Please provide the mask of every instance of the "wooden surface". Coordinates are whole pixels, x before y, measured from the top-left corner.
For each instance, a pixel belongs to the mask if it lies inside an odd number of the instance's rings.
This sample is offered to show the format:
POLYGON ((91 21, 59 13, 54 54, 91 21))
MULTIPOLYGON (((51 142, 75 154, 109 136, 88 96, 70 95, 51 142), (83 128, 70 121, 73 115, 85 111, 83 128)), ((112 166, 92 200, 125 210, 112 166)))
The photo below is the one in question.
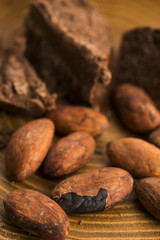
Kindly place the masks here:
MULTIPOLYGON (((70 234, 67 240, 86 240, 90 239, 97 240, 101 239, 105 240, 147 240, 160 239, 160 223, 152 218, 141 206, 137 200, 133 192, 129 197, 125 199, 122 203, 110 210, 102 213, 82 215, 69 215, 70 225, 70 234)), ((159 15, 160 11, 160 0, 150 0, 135 1, 121 0, 95 0, 102 11, 108 18, 114 35, 116 48, 118 47, 123 31, 136 26, 149 25, 157 26, 160 25, 160 19, 159 15)), ((8 192, 16 188, 29 188, 37 190, 48 195, 59 180, 54 181, 43 177, 40 171, 26 181, 18 183, 12 182, 5 176, 4 161, 5 150, 0 152, 0 217, 2 222, 0 222, 0 240, 9 240, 13 239, 20 240, 28 240, 40 239, 27 234, 10 224, 5 215, 2 201, 8 192)), ((13 39, 17 32, 21 31, 23 23, 23 18, 28 4, 32 0, 0 0, 0 33, 4 38, 7 43, 13 39)), ((82 172, 105 166, 110 166, 110 163, 105 153, 105 146, 107 142, 113 139, 125 136, 131 136, 131 134, 126 131, 113 119, 115 119, 111 114, 111 125, 104 135, 97 139, 97 144, 96 151, 90 162, 82 169, 78 172, 82 172)), ((13 130, 30 120, 22 117, 6 115, 5 113, 0 113, 0 129, 13 130)))
MULTIPOLYGON (((115 46, 117 48, 120 42, 121 37, 124 31, 139 26, 160 26, 160 0, 133 0, 135 1, 127 0, 93 0, 97 5, 102 12, 107 18, 112 30, 114 38, 115 46)), ((0 0, 0 35, 2 34, 8 42, 8 38, 10 41, 10 37, 22 28, 23 24, 23 18, 29 4, 33 0, 0 0)))

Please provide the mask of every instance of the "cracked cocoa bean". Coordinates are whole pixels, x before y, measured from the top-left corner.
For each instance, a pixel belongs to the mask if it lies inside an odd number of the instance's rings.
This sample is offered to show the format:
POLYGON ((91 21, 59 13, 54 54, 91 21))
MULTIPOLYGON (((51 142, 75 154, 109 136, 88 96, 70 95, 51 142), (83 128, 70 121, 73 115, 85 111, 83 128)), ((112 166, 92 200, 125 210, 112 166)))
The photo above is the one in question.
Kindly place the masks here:
POLYGON ((51 198, 55 200, 66 212, 81 213, 100 212, 110 208, 116 205, 120 202, 132 191, 133 183, 133 179, 130 174, 126 171, 118 168, 109 167, 107 168, 102 168, 88 172, 76 175, 64 180, 57 185, 53 190, 51 194, 51 198))

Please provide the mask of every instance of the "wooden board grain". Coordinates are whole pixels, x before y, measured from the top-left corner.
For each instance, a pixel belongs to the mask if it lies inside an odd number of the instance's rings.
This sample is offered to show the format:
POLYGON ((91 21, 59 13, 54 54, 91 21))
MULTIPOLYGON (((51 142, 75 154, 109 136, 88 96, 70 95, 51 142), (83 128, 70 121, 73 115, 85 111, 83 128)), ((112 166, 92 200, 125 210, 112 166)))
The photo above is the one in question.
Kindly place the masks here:
MULTIPOLYGON (((140 0, 142 1, 136 0, 132 1, 126 0, 91 0, 95 2, 101 11, 106 17, 111 27, 113 33, 116 50, 118 48, 123 32, 129 29, 139 26, 149 26, 160 27, 160 0, 140 0)), ((3 35, 7 43, 10 39, 10 37, 17 33, 17 31, 21 30, 23 26, 23 19, 28 7, 29 3, 34 0, 0 0, 0 35, 3 35)))
MULTIPOLYGON (((81 215, 69 215, 70 225, 70 234, 67 240, 97 240, 101 239, 106 240, 156 240, 160 239, 160 223, 151 217, 141 206, 137 200, 133 191, 133 193, 128 197, 122 203, 110 210, 102 213, 81 215)), ((102 11, 107 17, 112 29, 116 47, 118 47, 122 35, 124 31, 130 28, 138 26, 147 25, 158 26, 160 22, 159 14, 160 12, 160 5, 159 0, 144 0, 140 1, 116 0, 94 0, 102 11)), ((40 238, 29 235, 23 231, 11 225, 6 217, 3 206, 3 199, 8 192, 16 188, 29 188, 37 190, 45 194, 49 195, 52 189, 60 180, 52 180, 43 177, 41 171, 40 171, 30 178, 23 182, 17 183, 11 181, 6 177, 4 165, 5 150, 0 152, 0 240, 10 240, 14 239, 19 240, 31 240, 40 239, 40 238)), ((23 29, 23 17, 28 5, 31 0, 0 0, 0 33, 4 38, 7 43, 11 41, 17 33, 23 29)), ((111 111, 110 116, 111 125, 104 135, 98 138, 96 142, 97 144, 96 151, 90 162, 83 168, 77 172, 84 172, 93 169, 111 165, 105 153, 106 143, 117 138, 127 136, 132 136, 132 134, 126 131, 118 122, 111 111)), ((0 130, 4 129, 13 131, 26 122, 31 119, 19 116, 8 115, 4 113, 0 113, 0 130)), ((56 136, 55 141, 58 139, 56 136)))

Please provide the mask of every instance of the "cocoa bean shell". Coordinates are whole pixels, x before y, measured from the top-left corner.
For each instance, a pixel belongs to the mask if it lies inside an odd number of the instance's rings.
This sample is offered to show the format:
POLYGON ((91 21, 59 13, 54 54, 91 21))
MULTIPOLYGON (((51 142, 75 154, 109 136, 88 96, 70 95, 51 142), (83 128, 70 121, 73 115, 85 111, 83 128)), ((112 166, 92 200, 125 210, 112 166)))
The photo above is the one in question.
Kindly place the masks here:
POLYGON ((158 148, 151 144, 143 140, 136 138, 120 138, 122 139, 117 139, 107 144, 107 154, 109 158, 113 164, 115 166, 125 169, 130 172, 133 176, 137 178, 150 177, 156 177, 160 176, 160 151, 158 148))
POLYGON ((132 131, 139 133, 145 133, 151 131, 160 125, 160 113, 151 99, 143 89, 134 85, 130 84, 123 84, 118 86, 115 92, 114 97, 114 103, 115 101, 116 108, 121 119, 125 126, 132 131))
POLYGON ((4 201, 4 207, 7 215, 10 221, 15 225, 24 230, 28 232, 36 235, 45 239, 63 240, 68 235, 69 231, 69 222, 65 212, 61 209, 59 205, 48 197, 38 192, 32 190, 26 189, 19 189, 13 191, 9 193, 4 201))
POLYGON ((29 122, 15 131, 10 140, 6 151, 5 162, 6 170, 7 174, 10 178, 14 180, 19 181, 26 179, 32 175, 38 168, 41 164, 45 157, 48 151, 51 144, 54 132, 54 126, 51 120, 47 119, 40 119, 34 120, 29 122))
POLYGON ((122 169, 109 167, 107 168, 102 168, 88 172, 76 175, 64 180, 57 185, 53 190, 51 194, 51 198, 55 200, 66 212, 81 213, 100 212, 110 208, 116 205, 120 202, 132 191, 133 183, 133 179, 129 173, 122 169))
POLYGON ((158 178, 145 178, 140 180, 135 183, 135 189, 137 197, 146 210, 154 217, 159 220, 160 220, 160 179, 158 178))
POLYGON ((65 106, 66 107, 61 107, 55 110, 56 111, 49 112, 46 116, 54 122, 56 130, 60 133, 65 135, 73 132, 80 131, 88 132, 91 135, 95 137, 102 134, 107 128, 109 125, 108 121, 105 115, 102 114, 90 108, 83 107, 79 107, 65 106))
POLYGON ((84 132, 78 132, 68 135, 68 136, 61 139, 52 147, 51 148, 46 157, 43 166, 44 173, 49 176, 54 177, 59 177, 73 172, 80 168, 88 162, 93 153, 95 149, 95 142, 94 140, 88 133, 84 132))

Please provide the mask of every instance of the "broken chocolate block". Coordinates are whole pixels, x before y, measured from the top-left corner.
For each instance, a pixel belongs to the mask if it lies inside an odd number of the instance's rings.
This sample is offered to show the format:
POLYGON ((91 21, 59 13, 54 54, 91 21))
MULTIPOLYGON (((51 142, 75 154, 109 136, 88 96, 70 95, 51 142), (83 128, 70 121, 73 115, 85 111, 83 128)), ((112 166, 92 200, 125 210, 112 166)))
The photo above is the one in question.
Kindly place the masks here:
POLYGON ((55 94, 51 95, 46 88, 45 83, 41 81, 34 70, 29 63, 21 53, 21 46, 19 47, 19 52, 15 50, 18 49, 17 45, 15 48, 4 50, 1 46, 0 55, 0 110, 2 110, 14 113, 26 113, 35 116, 39 116, 46 112, 51 110, 55 108, 55 102, 56 96, 55 94))
POLYGON ((159 92, 160 86, 160 29, 155 29, 147 27, 135 29, 125 33, 123 37, 117 64, 116 79, 118 83, 124 83, 128 82, 133 83, 140 86, 145 89, 156 102, 160 105, 160 96, 159 92))
POLYGON ((106 104, 106 98, 111 78, 111 73, 109 69, 109 66, 112 53, 112 37, 107 23, 105 19, 92 4, 85 0, 39 0, 31 4, 29 13, 26 19, 26 24, 27 46, 26 55, 35 68, 40 77, 47 83, 48 89, 52 92, 57 92, 61 97, 65 97, 77 104, 90 104, 97 109, 104 103, 106 104))

